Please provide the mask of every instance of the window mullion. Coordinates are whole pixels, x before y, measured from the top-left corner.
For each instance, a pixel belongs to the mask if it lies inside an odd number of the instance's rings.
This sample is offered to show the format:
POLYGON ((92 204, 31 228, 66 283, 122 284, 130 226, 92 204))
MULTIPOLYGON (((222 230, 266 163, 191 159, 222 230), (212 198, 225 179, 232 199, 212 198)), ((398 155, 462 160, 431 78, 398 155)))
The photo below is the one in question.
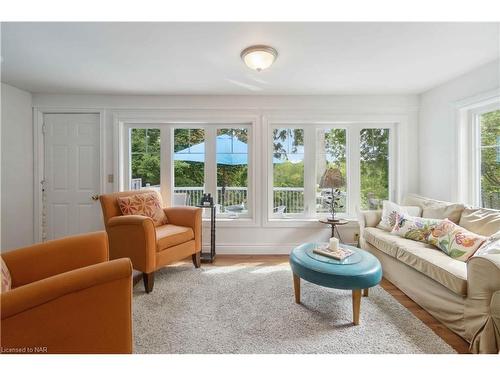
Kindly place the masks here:
POLYGON ((351 124, 347 130, 347 146, 346 144, 347 152, 347 161, 346 165, 347 175, 347 204, 348 208, 347 212, 348 216, 355 216, 357 209, 359 209, 361 205, 360 197, 361 193, 360 184, 361 184, 360 167, 360 131, 361 127, 357 124, 351 124))
POLYGON ((205 193, 210 193, 214 200, 214 204, 217 203, 217 175, 216 152, 216 138, 217 132, 215 126, 209 126, 205 128, 205 171, 204 169, 205 177, 205 193))
POLYGON ((172 205, 174 177, 173 179, 173 139, 172 135, 173 129, 169 126, 162 126, 160 132, 160 192, 163 202, 167 203, 167 207, 172 205))
POLYGON ((304 215, 307 217, 315 217, 316 213, 316 167, 315 126, 313 125, 306 125, 304 128, 304 206, 304 215))

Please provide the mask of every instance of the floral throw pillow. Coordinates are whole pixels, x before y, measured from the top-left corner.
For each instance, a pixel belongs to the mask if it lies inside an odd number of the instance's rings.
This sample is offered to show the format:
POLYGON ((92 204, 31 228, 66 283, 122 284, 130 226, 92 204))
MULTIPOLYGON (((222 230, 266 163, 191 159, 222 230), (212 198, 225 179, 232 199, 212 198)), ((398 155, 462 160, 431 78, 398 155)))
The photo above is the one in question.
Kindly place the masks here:
POLYGON ((432 230, 443 220, 417 217, 404 214, 400 214, 397 216, 396 223, 390 233, 406 238, 421 242, 427 242, 432 230))
POLYGON ((155 226, 167 224, 167 218, 161 206, 159 198, 156 193, 152 192, 152 193, 139 194, 126 197, 118 197, 118 204, 123 215, 139 215, 149 217, 153 220, 155 226))
POLYGON ((8 268, 3 259, 0 256, 1 282, 1 287, 0 292, 5 292, 11 289, 11 276, 8 268))
POLYGON ((441 221, 438 225, 433 228, 429 237, 428 242, 437 247, 451 257, 451 258, 465 262, 475 253, 487 238, 469 231, 459 226, 447 219, 441 221))

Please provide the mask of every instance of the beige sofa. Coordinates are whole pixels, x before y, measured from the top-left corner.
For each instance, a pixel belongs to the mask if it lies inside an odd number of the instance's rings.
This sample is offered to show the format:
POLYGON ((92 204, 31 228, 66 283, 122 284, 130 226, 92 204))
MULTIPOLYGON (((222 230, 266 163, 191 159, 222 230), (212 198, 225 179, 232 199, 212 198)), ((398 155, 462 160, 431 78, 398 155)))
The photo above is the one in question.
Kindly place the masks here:
MULTIPOLYGON (((500 349, 500 254, 492 254, 481 256, 474 256, 466 263, 451 258, 433 246, 396 236, 377 227, 381 217, 381 211, 362 211, 359 216, 360 228, 360 247, 375 255, 382 264, 384 277, 393 283, 408 296, 432 315, 470 343, 470 350, 474 353, 498 353, 500 349)), ((439 201, 412 195, 406 198, 404 205, 421 206, 423 217, 443 218, 447 217, 468 230, 483 235, 490 236, 500 230, 500 211, 494 210, 468 208, 463 205, 439 201)))

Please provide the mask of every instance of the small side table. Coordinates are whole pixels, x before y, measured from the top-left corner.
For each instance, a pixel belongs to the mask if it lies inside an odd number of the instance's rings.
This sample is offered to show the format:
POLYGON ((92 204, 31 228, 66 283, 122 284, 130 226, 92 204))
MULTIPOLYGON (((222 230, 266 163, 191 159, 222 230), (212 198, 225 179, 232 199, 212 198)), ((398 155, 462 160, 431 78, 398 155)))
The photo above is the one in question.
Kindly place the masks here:
POLYGON ((215 249, 216 237, 215 239, 216 229, 215 225, 216 221, 216 206, 214 205, 207 206, 201 205, 196 205, 196 207, 203 208, 210 208, 210 253, 205 253, 202 251, 200 255, 202 263, 212 263, 215 259, 216 253, 215 249))
POLYGON ((345 220, 336 220, 334 221, 326 219, 323 219, 318 221, 321 223, 331 225, 331 236, 334 237, 335 237, 335 232, 337 232, 337 236, 340 242, 342 242, 340 234, 338 230, 337 226, 341 226, 346 224, 349 222, 345 220))

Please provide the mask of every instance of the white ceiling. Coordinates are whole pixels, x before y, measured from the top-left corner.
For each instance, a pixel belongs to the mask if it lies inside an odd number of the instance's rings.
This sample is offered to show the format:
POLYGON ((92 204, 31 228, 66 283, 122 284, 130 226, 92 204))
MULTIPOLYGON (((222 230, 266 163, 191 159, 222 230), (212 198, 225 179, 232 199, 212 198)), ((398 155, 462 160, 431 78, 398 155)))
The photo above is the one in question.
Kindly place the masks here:
POLYGON ((499 57, 499 24, 489 23, 2 23, 2 81, 29 91, 39 93, 161 94, 411 94, 419 93, 462 74, 499 57), (252 44, 269 44, 278 50, 279 56, 276 62, 269 70, 258 73, 250 70, 241 62, 239 55, 241 50, 252 44))

